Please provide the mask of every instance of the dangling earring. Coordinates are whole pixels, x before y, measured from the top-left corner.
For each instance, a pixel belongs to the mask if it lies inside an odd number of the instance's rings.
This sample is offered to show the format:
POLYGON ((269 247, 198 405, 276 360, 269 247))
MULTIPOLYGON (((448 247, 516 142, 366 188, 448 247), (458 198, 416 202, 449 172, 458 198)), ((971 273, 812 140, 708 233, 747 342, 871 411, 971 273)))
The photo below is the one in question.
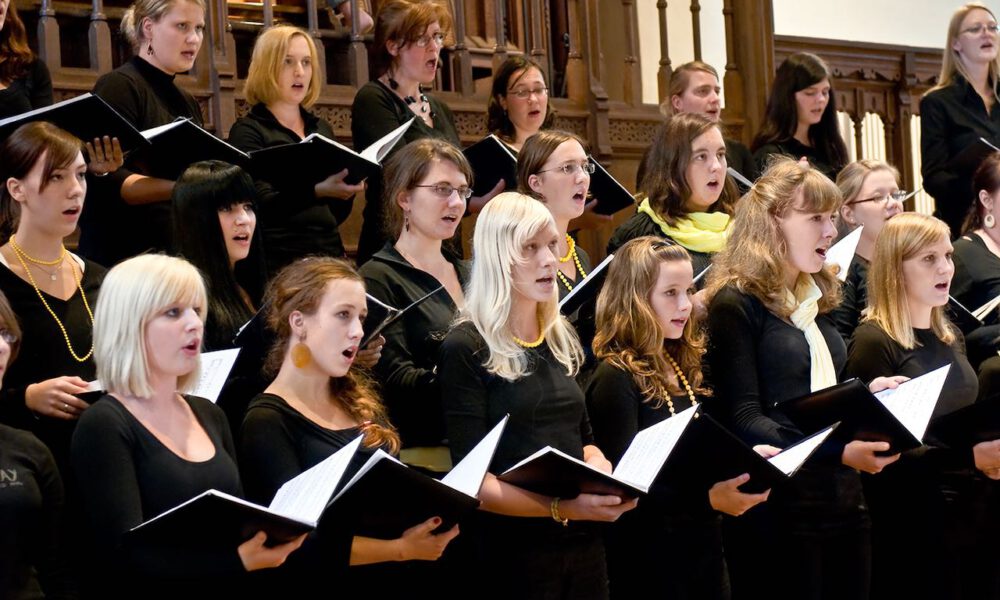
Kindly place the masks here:
POLYGON ((983 224, 987 229, 991 229, 995 227, 996 223, 995 216, 991 213, 987 213, 983 219, 983 224))
POLYGON ((153 56, 154 54, 153 45, 152 47, 151 39, 149 45, 147 48, 147 52, 146 52, 148 56, 153 56))
POLYGON ((404 213, 404 227, 405 231, 409 232, 410 230, 410 226, 408 213, 404 213))
POLYGON ((312 359, 311 352, 308 346, 301 341, 298 341, 291 349, 291 359, 293 364, 296 368, 303 369, 309 365, 312 359))

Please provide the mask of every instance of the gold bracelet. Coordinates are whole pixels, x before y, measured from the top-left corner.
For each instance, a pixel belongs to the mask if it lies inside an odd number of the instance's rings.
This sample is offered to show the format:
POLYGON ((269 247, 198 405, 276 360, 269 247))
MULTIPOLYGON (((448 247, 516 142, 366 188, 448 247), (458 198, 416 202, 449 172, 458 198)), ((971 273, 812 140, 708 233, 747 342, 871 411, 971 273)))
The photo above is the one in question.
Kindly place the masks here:
POLYGON ((550 512, 553 519, 557 522, 561 523, 564 527, 568 526, 569 520, 568 518, 563 518, 560 514, 558 509, 560 498, 558 497, 554 497, 550 505, 550 512))

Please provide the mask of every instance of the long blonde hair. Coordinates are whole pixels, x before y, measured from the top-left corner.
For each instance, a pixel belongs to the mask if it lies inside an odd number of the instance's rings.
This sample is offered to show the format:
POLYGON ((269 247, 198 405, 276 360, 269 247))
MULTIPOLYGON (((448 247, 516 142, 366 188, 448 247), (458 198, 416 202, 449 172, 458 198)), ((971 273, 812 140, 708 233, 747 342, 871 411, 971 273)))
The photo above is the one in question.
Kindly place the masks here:
MULTIPOLYGON (((785 301, 784 264, 788 250, 786 242, 778 224, 778 218, 784 217, 795 208, 811 212, 836 212, 842 201, 840 191, 834 183, 816 169, 803 165, 788 157, 779 157, 774 161, 746 195, 737 204, 733 228, 726 247, 714 257, 714 264, 708 275, 707 293, 710 298, 727 284, 734 284, 737 289, 760 300, 769 311, 786 319, 794 307, 787 306, 785 301), (801 190, 803 207, 794 206, 801 190)), ((819 302, 819 313, 828 312, 840 304, 840 283, 829 267, 825 266, 818 272, 811 275, 823 294, 819 302)))
MULTIPOLYGON (((995 20, 995 15, 985 4, 978 2, 970 2, 958 8, 953 14, 949 24, 946 41, 944 48, 942 63, 937 85, 930 89, 928 93, 950 86, 954 82, 956 72, 971 83, 971 77, 960 56, 953 48, 954 43, 961 33, 960 29, 963 21, 970 12, 977 9, 986 11, 995 20)), ((988 83, 996 98, 1000 98, 996 91, 996 87, 1000 73, 1000 54, 990 64, 988 70, 988 83)))
MULTIPOLYGON (((506 191, 492 199, 478 216, 473 240, 474 258, 466 296, 465 308, 460 311, 455 323, 472 322, 490 349, 485 365, 487 371, 509 381, 517 380, 528 373, 528 353, 516 343, 509 323, 512 305, 513 286, 512 269, 522 259, 524 243, 544 227, 555 226, 552 216, 543 204, 524 194, 506 191)), ((538 309, 547 345, 556 359, 570 376, 575 375, 583 359, 583 352, 576 332, 559 312, 557 292, 554 288, 551 299, 538 305, 538 309)))
POLYGON ((618 368, 631 373, 644 401, 659 409, 669 397, 684 393, 679 384, 668 377, 673 371, 667 356, 674 358, 694 392, 705 395, 709 392, 702 387, 703 378, 701 360, 705 350, 704 338, 693 311, 680 339, 666 339, 649 298, 657 283, 661 264, 672 262, 691 262, 690 256, 684 248, 653 236, 646 236, 631 240, 616 251, 604 286, 598 298, 596 316, 597 329, 593 344, 596 357, 607 361, 618 368))
MULTIPOLYGON (((905 349, 913 349, 917 344, 909 314, 903 269, 903 262, 917 255, 928 246, 943 239, 950 240, 950 230, 945 223, 934 217, 917 213, 903 213, 887 221, 876 241, 872 262, 868 275, 868 309, 863 321, 871 321, 905 349)), ((954 343, 956 336, 946 316, 944 306, 931 309, 931 328, 938 339, 947 344, 954 343)))

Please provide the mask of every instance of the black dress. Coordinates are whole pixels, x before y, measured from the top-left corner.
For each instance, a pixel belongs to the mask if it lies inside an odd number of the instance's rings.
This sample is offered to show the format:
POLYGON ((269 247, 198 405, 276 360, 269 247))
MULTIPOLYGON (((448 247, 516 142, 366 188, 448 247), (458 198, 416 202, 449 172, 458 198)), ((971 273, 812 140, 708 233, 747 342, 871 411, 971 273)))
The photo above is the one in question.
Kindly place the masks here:
POLYGON ((835 163, 833 158, 827 155, 816 147, 805 145, 793 137, 783 141, 765 144, 756 149, 753 154, 757 166, 758 172, 762 174, 765 170, 772 155, 783 155, 797 160, 803 157, 807 158, 811 166, 817 169, 834 182, 837 175, 844 165, 835 163))
MULTIPOLYGON (((1000 294, 1000 258, 992 253, 978 234, 970 233, 955 241, 953 258, 955 269, 951 287, 951 295, 970 310, 975 310, 1000 294)), ((969 333, 965 338, 968 360, 977 371, 979 378, 979 398, 1000 401, 1000 357, 996 354, 1000 346, 1000 323, 995 309, 984 321, 984 325, 969 333)))
POLYGON ((924 188, 935 200, 935 213, 951 227, 953 239, 961 235, 961 226, 975 198, 971 183, 973 174, 978 165, 971 161, 954 161, 969 146, 982 144, 978 141, 981 136, 994 145, 1000 144, 1000 107, 997 102, 988 112, 982 99, 965 78, 955 72, 952 85, 928 92, 920 101, 922 175, 924 188))
POLYGON ((840 305, 831 312, 830 316, 844 340, 848 342, 860 322, 862 311, 866 308, 867 298, 867 279, 870 262, 859 255, 855 254, 842 288, 842 300, 840 305))
MULTIPOLYGON (((529 373, 513 382, 488 373, 484 365, 490 351, 474 326, 467 321, 450 330, 442 345, 439 367, 448 436, 453 462, 457 464, 507 413, 510 417, 493 459, 489 472, 500 473, 547 445, 582 460, 584 446, 594 443, 582 391, 554 358, 546 343, 529 350, 529 373)), ((466 541, 476 546, 470 550, 475 562, 468 566, 479 586, 477 593, 486 598, 607 598, 607 576, 603 545, 597 524, 571 521, 566 528, 549 517, 531 518, 509 517, 481 511, 462 526, 466 541)))
MULTIPOLYGON (((615 229, 607 245, 607 253, 612 254, 619 248, 633 239, 645 236, 653 236, 661 238, 673 244, 681 245, 664 233, 663 229, 651 219, 649 215, 644 213, 637 213, 615 229)), ((700 252, 685 248, 691 257, 694 275, 696 276, 706 269, 711 264, 713 253, 700 252)), ((704 277, 699 283, 702 287, 705 281, 704 277)))
MULTIPOLYGON (((358 90, 352 105, 352 118, 351 125, 354 148, 359 152, 415 116, 405 102, 378 79, 367 83, 358 90)), ((356 260, 358 265, 364 264, 390 239, 384 230, 386 215, 382 178, 369 179, 365 197, 364 216, 356 260)), ((425 138, 437 138, 451 143, 460 149, 461 145, 451 109, 431 94, 427 94, 433 118, 434 128, 429 127, 420 117, 416 119, 393 150, 398 150, 410 142, 425 138)), ((450 244, 446 244, 447 249, 461 257, 461 226, 450 244)))
MULTIPOLYGON (((390 420, 399 430, 403 447, 428 446, 442 446, 445 440, 444 412, 441 403, 441 391, 436 369, 440 345, 459 308, 445 289, 441 289, 382 333, 386 339, 380 359, 374 368, 374 373, 381 385, 383 400, 389 411, 390 420)), ((371 260, 363 265, 359 271, 364 278, 368 293, 391 306, 403 308, 442 285, 434 276, 412 265, 388 242, 371 260)), ((460 283, 465 286, 469 277, 469 264, 463 261, 451 259, 460 283)))
MULTIPOLYGON (((168 252, 173 248, 170 239, 171 226, 169 201, 140 205, 128 205, 121 197, 121 188, 127 177, 135 173, 157 176, 157 172, 146 172, 127 157, 124 167, 105 177, 90 179, 89 197, 95 199, 85 204, 80 223, 81 232, 79 248, 82 255, 103 265, 111 266, 125 259, 149 250, 168 252)), ((199 126, 203 126, 201 110, 195 98, 174 83, 174 78, 136 55, 120 67, 98 79, 93 91, 140 131, 169 123, 180 117, 188 117, 199 126)))
MULTIPOLYGON (((342 257, 346 253, 337 226, 349 218, 353 205, 353 199, 317 198, 312 184, 304 184, 298 189, 279 189, 264 181, 256 180, 260 213, 258 224, 262 232, 268 271, 272 275, 296 259, 311 255, 342 257)), ((248 152, 301 141, 299 135, 280 124, 264 103, 253 105, 247 115, 236 121, 229 133, 229 143, 241 150, 248 152)), ((306 136, 317 133, 332 140, 336 137, 326 121, 300 107, 306 136)))
POLYGON ((997 597, 996 563, 1000 556, 994 549, 997 518, 989 514, 997 509, 990 506, 990 493, 997 488, 976 471, 970 447, 950 448, 935 436, 935 419, 974 403, 977 395, 976 375, 962 352, 961 337, 952 345, 944 344, 930 329, 915 329, 916 347, 907 351, 872 322, 859 325, 851 342, 847 373, 868 382, 878 376, 901 375, 916 377, 947 364, 952 365, 924 440, 927 446, 907 453, 877 476, 865 478, 865 488, 871 509, 873 529, 873 598, 979 599, 997 597))
POLYGON ((83 414, 73 436, 73 464, 93 532, 93 551, 99 563, 98 574, 107 597, 133 596, 139 589, 144 597, 185 597, 193 592, 202 595, 231 593, 245 581, 246 573, 235 545, 193 544, 182 547, 156 546, 127 541, 126 534, 132 528, 210 489, 241 496, 242 492, 232 441, 224 413, 206 399, 191 396, 184 398, 216 449, 213 458, 200 462, 188 461, 168 449, 113 396, 105 395, 83 414))
POLYGON ((14 80, 4 89, 0 91, 0 120, 39 108, 50 106, 53 102, 53 97, 50 73, 45 62, 39 59, 35 59, 27 66, 26 71, 22 76, 14 80))
POLYGON ((62 483, 51 453, 37 438, 28 432, 0 425, 0 596, 11 600, 52 599, 77 598, 75 584, 69 566, 70 553, 63 545, 63 518, 64 499, 62 483))
MULTIPOLYGON (((658 478, 636 509, 624 514, 606 529, 605 536, 611 596, 615 600, 643 597, 700 600, 729 599, 729 579, 722 544, 721 517, 709 505, 707 490, 681 490, 658 478)), ((586 390, 587 406, 597 444, 613 464, 617 464, 638 432, 672 417, 666 404, 659 407, 644 401, 632 375, 605 360, 599 364, 586 390)), ((672 397, 674 409, 678 413, 690 407, 691 403, 686 394, 672 397)))
MULTIPOLYGON (((869 578, 870 524, 858 472, 840 463, 843 444, 826 443, 785 486, 773 489, 767 503, 756 506, 738 520, 728 521, 725 542, 734 598, 867 598, 869 578)), ((709 349, 708 358, 715 397, 705 405, 749 445, 768 444, 783 448, 804 439, 804 435, 774 403, 808 394, 811 386, 809 348, 802 331, 770 312, 757 298, 741 292, 731 285, 722 288, 711 301, 708 313, 709 349)), ((842 374, 847 348, 828 315, 821 315, 815 320, 826 342, 836 371, 842 374)))

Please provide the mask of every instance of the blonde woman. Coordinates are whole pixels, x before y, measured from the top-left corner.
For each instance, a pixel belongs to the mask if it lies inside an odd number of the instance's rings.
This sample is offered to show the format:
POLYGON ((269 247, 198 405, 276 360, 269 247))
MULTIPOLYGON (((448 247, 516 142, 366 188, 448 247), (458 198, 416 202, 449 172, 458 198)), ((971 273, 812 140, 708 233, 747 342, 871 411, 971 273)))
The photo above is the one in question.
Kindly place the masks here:
POLYGON ((954 265, 948 225, 930 216, 912 213, 899 216, 888 222, 877 240, 869 280, 869 312, 850 343, 847 373, 866 381, 893 373, 915 378, 944 365, 952 365, 925 438, 926 448, 906 453, 898 465, 865 484, 873 521, 873 598, 988 598, 995 589, 996 553, 988 550, 994 543, 987 532, 996 519, 988 517, 990 485, 985 478, 1000 479, 1000 440, 950 446, 935 435, 936 419, 976 402, 978 377, 966 358, 962 337, 949 322, 945 312, 954 265), (911 552, 918 545, 922 552, 911 552))
MULTIPOLYGON (((488 203, 478 219, 474 237, 475 256, 464 308, 442 345, 438 368, 453 462, 460 461, 485 434, 508 413, 510 418, 489 470, 498 474, 547 445, 609 472, 612 467, 594 442, 582 392, 573 379, 584 356, 575 332, 558 310, 556 284, 557 247, 560 237, 550 212, 534 198, 516 193, 502 193, 488 203)), ((476 573, 482 586, 475 593, 488 598, 607 598, 607 581, 603 543, 588 521, 613 521, 636 504, 613 496, 582 494, 575 498, 553 498, 526 491, 487 475, 479 494, 482 510, 472 524, 477 536, 476 573)))
POLYGON ((124 262, 108 272, 95 313, 94 351, 98 377, 109 392, 82 416, 72 440, 72 461, 93 532, 93 548, 100 566, 95 580, 108 597, 138 594, 148 597, 178 597, 197 589, 199 594, 229 593, 243 582, 246 572, 280 565, 301 543, 303 538, 268 548, 266 533, 260 532, 241 544, 229 545, 193 537, 189 546, 130 542, 126 535, 132 528, 210 489, 241 496, 242 489, 232 440, 224 412, 206 399, 183 394, 197 382, 206 302, 205 288, 198 270, 183 260, 162 255, 143 255, 124 262))
POLYGON ((980 136, 994 144, 1000 143, 1000 111, 996 110, 1000 70, 1000 39, 996 17, 983 3, 974 2, 965 4, 956 10, 949 24, 941 70, 937 84, 920 101, 922 173, 924 187, 935 199, 936 213, 949 225, 953 239, 960 235, 963 222, 975 199, 969 183, 977 165, 967 161, 956 164, 955 160, 967 147, 978 144, 980 136))
MULTIPOLYGON (((778 158, 737 206, 734 228, 726 248, 717 255, 707 289, 711 298, 708 311, 709 353, 715 409, 747 443, 785 447, 802 439, 805 435, 776 404, 835 384, 842 379, 847 350, 828 313, 840 303, 839 282, 823 261, 835 235, 833 216, 841 203, 839 188, 819 171, 788 158, 778 158)), ((888 443, 855 441, 838 445, 831 443, 798 472, 795 479, 773 493, 761 508, 734 523, 726 547, 736 597, 827 598, 866 598, 869 580, 869 523, 858 471, 876 473, 899 457, 876 455, 889 449, 888 443)), ((872 390, 894 385, 884 378, 871 383, 872 390)))
POLYGON ((867 274, 878 234, 886 222, 903 211, 902 197, 906 194, 898 188, 899 174, 896 168, 884 162, 870 159, 862 159, 849 164, 838 174, 837 184, 844 198, 838 214, 838 227, 846 232, 863 227, 853 259, 844 284, 841 304, 830 314, 845 341, 849 340, 860 320, 861 314, 866 305, 867 287, 867 274))
MULTIPOLYGON (((320 134, 332 140, 336 137, 327 121, 308 111, 320 96, 319 63, 315 43, 305 30, 282 24, 263 31, 255 43, 244 91, 251 108, 247 115, 239 119, 230 130, 229 142, 238 148, 248 152, 285 144, 296 143, 311 134, 320 134)), ((352 210, 354 194, 365 189, 363 183, 352 185, 344 181, 349 171, 330 166, 338 171, 318 183, 301 185, 299 189, 277 188, 264 181, 257 181, 260 226, 264 242, 268 270, 272 276, 283 266, 307 255, 344 256, 345 252, 337 226, 348 218, 352 210)))

